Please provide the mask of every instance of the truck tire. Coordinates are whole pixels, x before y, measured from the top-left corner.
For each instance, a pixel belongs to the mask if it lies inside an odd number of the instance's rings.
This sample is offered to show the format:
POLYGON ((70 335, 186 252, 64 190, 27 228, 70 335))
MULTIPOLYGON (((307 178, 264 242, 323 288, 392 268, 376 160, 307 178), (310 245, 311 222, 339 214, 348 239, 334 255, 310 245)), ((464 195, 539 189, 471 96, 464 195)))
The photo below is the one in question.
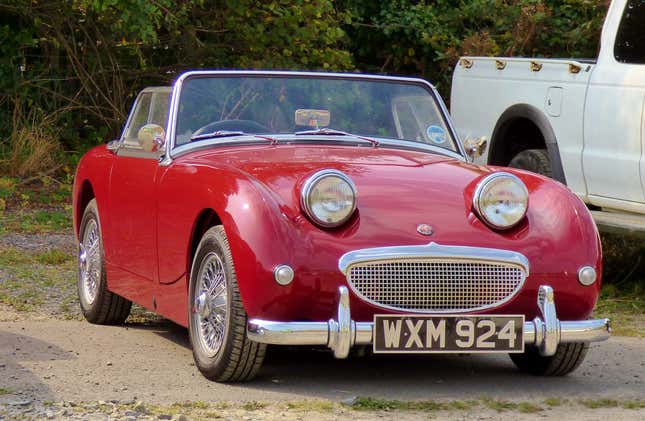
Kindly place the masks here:
POLYGON ((540 376, 563 376, 575 370, 581 364, 585 357, 589 346, 589 343, 562 343, 558 345, 555 355, 548 357, 540 355, 538 350, 534 347, 527 347, 524 353, 516 354, 509 354, 512 361, 521 371, 540 376))
POLYGON ((548 151, 545 149, 528 149, 519 153, 513 157, 508 166, 514 168, 524 169, 536 173, 552 178, 552 169, 548 151))

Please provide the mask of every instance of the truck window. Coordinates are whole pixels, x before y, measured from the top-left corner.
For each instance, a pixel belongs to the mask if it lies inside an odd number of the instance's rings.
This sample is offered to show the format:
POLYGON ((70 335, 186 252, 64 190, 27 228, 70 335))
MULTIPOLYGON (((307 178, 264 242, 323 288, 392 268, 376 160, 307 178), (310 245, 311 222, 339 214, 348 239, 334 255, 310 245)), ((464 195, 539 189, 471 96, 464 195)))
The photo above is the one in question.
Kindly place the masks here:
POLYGON ((628 0, 625 7, 619 27, 615 42, 614 51, 614 55, 617 61, 624 63, 641 64, 645 64, 645 31, 642 29, 645 24, 645 0, 628 0))

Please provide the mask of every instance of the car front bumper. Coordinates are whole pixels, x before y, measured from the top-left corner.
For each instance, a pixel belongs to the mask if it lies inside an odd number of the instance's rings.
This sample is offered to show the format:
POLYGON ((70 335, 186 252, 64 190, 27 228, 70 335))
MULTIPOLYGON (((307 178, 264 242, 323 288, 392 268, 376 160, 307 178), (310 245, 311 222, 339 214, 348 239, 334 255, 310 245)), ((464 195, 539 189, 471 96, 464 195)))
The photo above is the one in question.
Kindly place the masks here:
MULTIPOLYGON (((337 318, 324 322, 282 322, 253 319, 248 322, 247 335, 251 340, 261 343, 280 345, 326 345, 333 351, 336 358, 346 358, 354 345, 371 345, 373 340, 373 322, 357 322, 351 319, 348 288, 342 285, 339 289, 339 296, 337 318)), ((560 321, 557 317, 554 300, 554 291, 550 286, 542 285, 539 289, 537 301, 543 317, 524 322, 523 333, 525 346, 530 345, 537 347, 543 356, 551 356, 555 354, 558 344, 563 343, 604 341, 609 338, 611 330, 609 319, 599 319, 579 321, 560 321)))

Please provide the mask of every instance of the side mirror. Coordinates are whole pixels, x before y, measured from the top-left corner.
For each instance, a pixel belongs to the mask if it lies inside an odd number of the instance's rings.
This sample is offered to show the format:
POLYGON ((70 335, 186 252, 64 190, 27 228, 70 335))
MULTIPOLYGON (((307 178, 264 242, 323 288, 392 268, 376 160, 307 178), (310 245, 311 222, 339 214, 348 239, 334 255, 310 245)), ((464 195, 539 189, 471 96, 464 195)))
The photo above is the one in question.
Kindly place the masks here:
POLYGON ((154 152, 158 151, 163 148, 165 141, 165 130, 160 126, 154 123, 150 123, 145 125, 141 127, 137 133, 137 139, 142 148, 146 152, 154 152))
POLYGON ((483 136, 479 138, 467 138, 464 142, 464 147, 466 152, 470 158, 474 160, 476 158, 480 156, 485 152, 488 142, 487 137, 483 136))

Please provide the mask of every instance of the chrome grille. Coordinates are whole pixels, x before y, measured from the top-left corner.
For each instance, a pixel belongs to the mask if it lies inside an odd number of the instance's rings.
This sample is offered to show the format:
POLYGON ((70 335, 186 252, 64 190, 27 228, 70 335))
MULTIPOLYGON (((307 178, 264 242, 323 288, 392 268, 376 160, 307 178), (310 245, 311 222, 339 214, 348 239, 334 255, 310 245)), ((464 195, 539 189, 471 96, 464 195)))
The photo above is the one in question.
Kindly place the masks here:
POLYGON ((363 298, 376 304, 402 310, 419 311, 462 311, 494 306, 503 302, 518 292, 527 275, 521 266, 510 263, 506 263, 456 260, 452 261, 431 259, 415 260, 402 260, 358 262, 348 267, 347 278, 350 286, 363 298))

